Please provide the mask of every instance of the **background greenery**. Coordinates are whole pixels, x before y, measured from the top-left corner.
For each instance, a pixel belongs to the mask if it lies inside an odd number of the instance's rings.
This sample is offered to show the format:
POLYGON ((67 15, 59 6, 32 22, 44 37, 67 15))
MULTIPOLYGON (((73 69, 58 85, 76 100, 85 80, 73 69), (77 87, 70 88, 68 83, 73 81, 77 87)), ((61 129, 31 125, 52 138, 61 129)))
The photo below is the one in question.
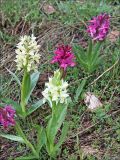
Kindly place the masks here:
MULTIPOLYGON (((14 62, 15 56, 15 47, 21 35, 34 33, 37 38, 38 42, 41 46, 40 53, 42 55, 39 69, 41 72, 41 76, 31 99, 31 104, 34 99, 39 99, 42 97, 41 92, 44 88, 44 84, 57 66, 53 65, 50 65, 49 61, 53 55, 53 51, 57 43, 62 43, 74 45, 75 44, 79 44, 85 48, 87 47, 88 37, 86 30, 86 26, 90 18, 104 12, 110 13, 111 18, 111 26, 110 33, 100 53, 104 56, 104 60, 98 70, 87 78, 87 82, 83 89, 84 92, 90 91, 99 97, 105 107, 99 109, 94 113, 88 112, 81 95, 79 97, 77 101, 75 100, 69 107, 66 119, 69 123, 70 128, 67 138, 57 159, 61 160, 62 159, 75 160, 80 159, 93 160, 97 159, 108 160, 114 159, 118 160, 120 156, 120 67, 119 63, 120 51, 120 41, 119 37, 120 17, 119 13, 120 7, 119 0, 79 0, 81 1, 69 0, 64 1, 56 0, 51 0, 45 1, 41 0, 1 0, 0 3, 0 77, 1 86, 0 84, 0 97, 9 97, 15 100, 19 101, 19 91, 17 85, 6 69, 7 68, 15 73, 16 67, 14 62), (50 5, 55 9, 54 13, 50 14, 44 8, 45 5, 50 5)), ((25 146, 21 145, 1 139, 0 142, 0 159, 2 160, 6 159, 11 160, 18 156, 23 155, 29 152, 25 146)), ((79 86, 83 77, 88 77, 88 76, 81 68, 79 64, 75 68, 69 69, 66 78, 70 84, 69 92, 73 99, 76 94, 76 90, 79 86)), ((48 106, 44 106, 41 110, 39 110, 27 119, 27 126, 21 122, 24 128, 24 132, 29 135, 30 140, 34 143, 35 139, 35 130, 27 130, 33 123, 44 124, 44 119, 50 110, 49 110, 48 106)), ((40 159, 49 159, 43 148, 43 157, 40 159)), ((20 78, 22 73, 17 73, 20 78)), ((11 130, 7 132, 15 132, 11 130)))

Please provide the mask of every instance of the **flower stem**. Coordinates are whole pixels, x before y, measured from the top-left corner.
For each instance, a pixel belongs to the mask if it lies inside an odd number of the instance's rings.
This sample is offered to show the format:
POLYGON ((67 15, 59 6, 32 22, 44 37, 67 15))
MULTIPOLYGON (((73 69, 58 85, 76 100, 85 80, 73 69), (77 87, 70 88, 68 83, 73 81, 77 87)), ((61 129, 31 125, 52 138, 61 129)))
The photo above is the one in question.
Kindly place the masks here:
POLYGON ((36 157, 37 158, 39 158, 39 155, 32 144, 31 145, 30 141, 28 141, 20 126, 16 121, 16 123, 15 128, 19 135, 23 138, 25 143, 31 150, 36 157))
POLYGON ((66 75, 66 71, 62 68, 60 69, 61 73, 61 80, 63 78, 64 79, 66 75))
POLYGON ((25 100, 24 96, 25 98, 25 92, 26 94, 25 89, 26 91, 25 85, 28 85, 26 84, 25 84, 27 76, 28 76, 28 74, 26 70, 27 69, 25 69, 22 81, 21 90, 21 106, 24 117, 26 114, 26 107, 25 109, 26 105, 25 100))

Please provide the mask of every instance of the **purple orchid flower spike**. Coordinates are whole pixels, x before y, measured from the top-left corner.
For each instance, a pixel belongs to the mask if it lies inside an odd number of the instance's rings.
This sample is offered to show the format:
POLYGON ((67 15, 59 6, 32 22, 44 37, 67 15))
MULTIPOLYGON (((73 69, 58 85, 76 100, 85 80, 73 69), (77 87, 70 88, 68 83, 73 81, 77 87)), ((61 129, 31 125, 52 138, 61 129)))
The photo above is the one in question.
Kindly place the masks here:
POLYGON ((93 39, 95 41, 103 41, 106 37, 110 28, 110 16, 108 14, 104 13, 105 14, 101 14, 96 17, 94 17, 91 21, 90 19, 89 24, 87 28, 87 31, 93 39))
POLYGON ((70 65, 70 67, 74 67, 75 65, 75 61, 74 63, 75 58, 74 54, 72 52, 72 47, 68 45, 59 45, 55 51, 54 52, 55 55, 52 60, 51 63, 58 63, 61 69, 64 69, 64 72, 70 65))
POLYGON ((14 109, 9 105, 10 106, 5 106, 4 108, 0 108, 0 123, 4 128, 5 129, 6 129, 10 126, 15 126, 15 121, 14 116, 15 118, 15 113, 16 113, 14 109))

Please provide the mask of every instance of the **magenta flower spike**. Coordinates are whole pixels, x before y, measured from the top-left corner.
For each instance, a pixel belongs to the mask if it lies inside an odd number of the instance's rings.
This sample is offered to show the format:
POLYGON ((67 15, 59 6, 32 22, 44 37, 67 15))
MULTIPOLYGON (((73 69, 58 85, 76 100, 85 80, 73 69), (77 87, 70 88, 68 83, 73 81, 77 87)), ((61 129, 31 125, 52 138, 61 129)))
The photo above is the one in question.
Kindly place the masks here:
POLYGON ((74 54, 72 52, 72 47, 68 45, 59 45, 55 51, 54 52, 55 55, 52 60, 51 63, 58 63, 60 67, 61 68, 65 70, 66 70, 66 68, 70 66, 70 67, 74 67, 75 65, 75 61, 74 63, 75 58, 74 54))
POLYGON ((89 22, 89 26, 87 27, 87 31, 93 39, 95 41, 103 41, 106 37, 108 33, 110 26, 110 16, 108 14, 104 13, 105 14, 101 14, 96 17, 95 17, 91 20, 89 22))
POLYGON ((15 126, 15 121, 14 116, 15 118, 15 113, 16 113, 14 109, 9 105, 10 106, 5 106, 4 108, 0 108, 0 123, 4 128, 5 129, 9 127, 10 126, 15 126))

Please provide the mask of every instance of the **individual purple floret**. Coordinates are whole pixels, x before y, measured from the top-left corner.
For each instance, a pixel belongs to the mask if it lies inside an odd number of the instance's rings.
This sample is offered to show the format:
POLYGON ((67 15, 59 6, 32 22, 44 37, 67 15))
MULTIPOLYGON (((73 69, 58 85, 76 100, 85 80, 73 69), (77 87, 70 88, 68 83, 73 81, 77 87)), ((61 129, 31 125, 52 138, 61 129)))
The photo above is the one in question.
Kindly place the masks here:
POLYGON ((94 40, 103 41, 106 37, 108 33, 110 26, 110 16, 108 14, 104 13, 105 14, 101 14, 96 17, 94 17, 91 21, 90 19, 89 24, 87 30, 87 31, 93 39, 94 40))
POLYGON ((75 66, 75 61, 74 63, 75 58, 74 54, 72 52, 72 47, 68 45, 59 45, 55 51, 54 52, 55 55, 52 60, 51 63, 58 63, 60 66, 60 68, 64 68, 62 69, 66 70, 66 68, 70 66, 71 67, 75 66))
POLYGON ((0 108, 0 123, 4 128, 5 129, 9 127, 10 126, 15 126, 15 121, 14 116, 15 118, 15 113, 16 113, 14 109, 9 105, 10 106, 5 106, 4 108, 0 108))

